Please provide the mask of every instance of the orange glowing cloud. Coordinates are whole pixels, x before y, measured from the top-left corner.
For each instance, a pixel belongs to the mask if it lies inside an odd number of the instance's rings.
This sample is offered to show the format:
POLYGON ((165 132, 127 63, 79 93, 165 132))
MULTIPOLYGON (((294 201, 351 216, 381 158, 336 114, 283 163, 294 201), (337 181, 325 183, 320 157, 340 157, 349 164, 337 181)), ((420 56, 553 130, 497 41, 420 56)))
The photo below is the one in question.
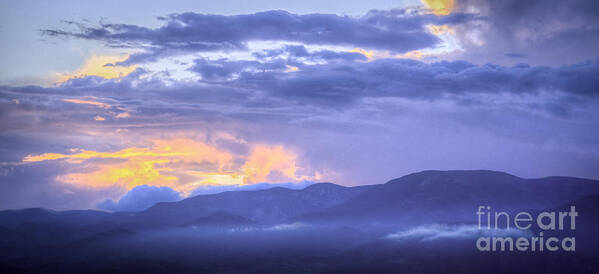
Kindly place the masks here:
POLYGON ((299 68, 295 66, 287 65, 286 64, 286 68, 285 72, 295 72, 299 70, 299 68))
POLYGON ((123 56, 107 56, 91 55, 85 62, 81 68, 73 72, 62 74, 59 77, 58 82, 64 82, 74 78, 89 76, 98 76, 107 79, 119 78, 127 75, 134 71, 137 67, 137 65, 125 66, 106 65, 125 61, 128 57, 127 55, 123 56))
POLYGON ((132 147, 113 152, 100 152, 88 150, 73 150, 73 154, 48 153, 37 155, 29 155, 23 159, 23 163, 28 163, 52 160, 62 160, 68 163, 84 168, 85 172, 75 172, 62 175, 57 178, 60 182, 88 188, 100 188, 117 187, 127 190, 140 185, 167 186, 185 194, 189 194, 200 185, 238 185, 269 181, 296 181, 313 177, 307 176, 297 176, 296 155, 282 146, 275 146, 255 145, 249 155, 236 155, 203 142, 186 138, 152 140, 150 147, 132 147), (91 161, 96 159, 106 159, 101 161, 91 161))
POLYGON ((196 169, 209 169, 215 172, 222 172, 233 164, 233 155, 201 142, 188 139, 172 139, 168 140, 156 140, 152 142, 152 146, 147 148, 132 147, 113 152, 100 152, 85 150, 74 150, 78 153, 70 154, 47 153, 35 156, 27 156, 22 162, 37 162, 47 160, 66 160, 72 163, 81 163, 85 160, 94 159, 111 159, 120 161, 105 163, 85 163, 86 167, 93 171, 88 172, 72 173, 60 176, 58 180, 65 183, 92 188, 118 187, 129 189, 139 185, 168 186, 179 191, 187 191, 184 181, 178 175, 184 171, 196 169))
POLYGON ((454 5, 454 0, 422 0, 423 3, 427 8, 431 10, 433 14, 438 15, 448 15, 453 11, 454 5))
POLYGON ((96 106, 102 108, 108 109, 112 107, 108 104, 91 100, 73 99, 64 99, 61 101, 77 104, 82 104, 96 106))
POLYGON ((126 112, 123 112, 118 114, 114 117, 118 119, 123 118, 128 118, 130 117, 130 113, 126 112))
POLYGON ((297 156, 291 152, 286 150, 281 146, 272 147, 262 146, 258 146, 253 149, 251 154, 248 158, 243 167, 243 171, 245 180, 245 183, 252 183, 263 182, 267 180, 269 175, 277 173, 286 177, 287 178, 296 179, 295 174, 297 169, 296 164, 296 160, 297 156))
POLYGON ((26 163, 43 161, 48 160, 58 160, 63 159, 70 160, 74 162, 80 162, 83 160, 95 158, 102 158, 125 159, 136 157, 171 157, 185 154, 181 152, 161 151, 153 151, 150 149, 133 147, 114 152, 100 152, 85 150, 80 150, 74 149, 79 153, 71 154, 47 153, 35 156, 31 155, 26 156, 22 161, 26 163))

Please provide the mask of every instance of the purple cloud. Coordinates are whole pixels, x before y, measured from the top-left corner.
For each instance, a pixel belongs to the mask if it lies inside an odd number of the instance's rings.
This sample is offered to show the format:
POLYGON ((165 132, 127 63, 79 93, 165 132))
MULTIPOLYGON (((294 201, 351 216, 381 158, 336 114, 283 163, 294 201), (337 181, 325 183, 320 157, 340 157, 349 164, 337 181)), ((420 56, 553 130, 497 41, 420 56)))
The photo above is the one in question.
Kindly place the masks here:
POLYGON ((301 15, 277 10, 251 14, 227 16, 221 15, 202 14, 187 12, 158 18, 166 23, 157 29, 134 25, 101 23, 97 26, 91 26, 72 21, 66 21, 76 30, 60 29, 42 29, 42 34, 49 36, 62 36, 101 41, 112 47, 145 48, 146 52, 132 55, 124 64, 153 60, 159 55, 166 55, 175 52, 194 52, 224 50, 246 50, 248 41, 291 41, 314 45, 336 45, 403 52, 434 46, 442 42, 425 27, 429 24, 451 24, 471 20, 465 14, 457 14, 442 18, 409 10, 372 11, 361 17, 340 16, 333 14, 311 14, 301 15))

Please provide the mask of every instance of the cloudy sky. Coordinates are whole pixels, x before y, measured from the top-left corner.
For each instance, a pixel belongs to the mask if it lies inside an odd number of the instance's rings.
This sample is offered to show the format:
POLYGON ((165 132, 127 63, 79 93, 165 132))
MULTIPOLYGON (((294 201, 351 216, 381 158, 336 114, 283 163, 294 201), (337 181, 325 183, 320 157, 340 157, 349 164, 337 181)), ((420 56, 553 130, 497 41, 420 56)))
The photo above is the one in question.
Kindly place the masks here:
POLYGON ((97 208, 112 210, 136 209, 132 204, 176 200, 216 189, 227 190, 282 183, 291 187, 326 181, 348 186, 380 183, 413 172, 434 169, 492 169, 524 177, 563 175, 599 179, 599 1, 449 1, 219 1, 100 1, 96 2, 64 1, 4 1, 0 2, 0 208, 44 207, 56 209, 97 208))

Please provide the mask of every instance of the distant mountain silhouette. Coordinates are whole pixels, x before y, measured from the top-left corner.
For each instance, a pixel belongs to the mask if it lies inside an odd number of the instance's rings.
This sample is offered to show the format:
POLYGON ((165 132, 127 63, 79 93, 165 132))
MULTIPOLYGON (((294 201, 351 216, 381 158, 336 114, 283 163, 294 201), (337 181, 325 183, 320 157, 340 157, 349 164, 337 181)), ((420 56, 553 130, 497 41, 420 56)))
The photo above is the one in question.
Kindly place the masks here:
POLYGON ((9 228, 15 227, 23 223, 40 224, 60 224, 80 226, 84 226, 98 223, 107 219, 111 216, 111 213, 93 210, 80 210, 58 211, 40 208, 27 208, 29 209, 9 210, 0 211, 0 225, 9 228))
POLYGON ((300 221, 330 221, 335 219, 356 221, 358 222, 370 220, 397 223, 470 222, 477 221, 475 213, 478 206, 490 206, 495 210, 511 212, 522 210, 551 208, 580 198, 586 195, 599 194, 599 181, 567 177, 552 177, 536 179, 525 179, 501 172, 476 170, 474 171, 426 171, 415 173, 392 180, 382 185, 374 186, 354 198, 340 204, 296 217, 300 221))
POLYGON ((300 190, 295 190, 279 187, 264 190, 250 191, 233 191, 207 195, 200 195, 177 202, 159 203, 152 207, 136 214, 131 220, 138 223, 178 225, 189 223, 201 217, 207 216, 216 212, 225 212, 244 217, 262 223, 275 223, 285 221, 295 216, 324 208, 328 208, 350 200, 374 186, 346 187, 329 183, 321 183, 312 185, 300 190))
POLYGON ((599 181, 567 177, 551 177, 535 179, 525 179, 501 172, 481 170, 468 171, 426 171, 410 174, 390 181, 384 184, 352 187, 346 187, 330 183, 316 183, 298 191, 281 187, 252 191, 230 191, 217 194, 200 195, 175 202, 159 203, 142 212, 124 212, 110 213, 90 210, 68 211, 61 212, 37 208, 31 209, 0 211, 0 226, 12 228, 24 223, 47 224, 69 224, 81 226, 106 225, 144 228, 178 226, 190 224, 199 220, 219 222, 218 217, 210 220, 209 216, 236 216, 248 221, 265 224, 295 221, 317 222, 347 221, 351 223, 365 221, 389 223, 468 222, 476 221, 474 213, 479 205, 490 206, 495 210, 512 212, 518 210, 538 210, 556 207, 592 194, 599 194, 599 181))

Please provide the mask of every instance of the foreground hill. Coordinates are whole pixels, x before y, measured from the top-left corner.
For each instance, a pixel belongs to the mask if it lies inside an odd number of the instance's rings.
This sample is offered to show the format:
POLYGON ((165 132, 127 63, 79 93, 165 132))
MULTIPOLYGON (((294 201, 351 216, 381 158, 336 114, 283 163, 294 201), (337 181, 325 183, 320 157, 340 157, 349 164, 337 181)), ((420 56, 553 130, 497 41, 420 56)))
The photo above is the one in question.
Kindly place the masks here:
MULTIPOLYGON (((401 177, 380 185, 348 187, 325 183, 294 190, 279 187, 254 191, 235 191, 196 196, 177 202, 157 204, 142 212, 56 211, 41 209, 9 210, 0 212, 0 273, 187 273, 191 272, 230 273, 248 272, 263 273, 283 272, 302 273, 367 273, 422 272, 435 273, 453 271, 463 273, 525 272, 592 273, 599 271, 598 241, 595 235, 599 226, 599 181, 565 177, 525 179, 504 173, 491 171, 425 171, 401 177), (546 232, 546 236, 577 237, 576 253, 553 252, 549 253, 482 253, 475 248, 477 218, 475 213, 479 205, 490 205, 496 210, 512 212, 524 210, 536 214, 542 211, 566 211, 574 204, 579 212, 576 231, 562 231, 546 232)), ((511 232, 515 235, 538 235, 538 230, 511 232)))
POLYGON ((40 208, 26 208, 28 209, 10 210, 0 211, 0 226, 9 228, 13 228, 25 223, 38 224, 57 224, 77 226, 84 226, 98 223, 108 219, 113 215, 107 212, 92 210, 81 210, 57 211, 40 208))
POLYGON ((162 224, 181 224, 189 222, 196 218, 206 216, 218 212, 226 212, 262 223, 274 223, 287 221, 291 218, 305 213, 331 207, 348 201, 375 186, 346 187, 329 183, 321 183, 312 185, 300 190, 295 190, 279 187, 264 190, 250 191, 232 191, 208 195, 200 195, 177 202, 165 203, 159 203, 152 207, 135 215, 134 221, 151 223, 158 222, 162 224))

